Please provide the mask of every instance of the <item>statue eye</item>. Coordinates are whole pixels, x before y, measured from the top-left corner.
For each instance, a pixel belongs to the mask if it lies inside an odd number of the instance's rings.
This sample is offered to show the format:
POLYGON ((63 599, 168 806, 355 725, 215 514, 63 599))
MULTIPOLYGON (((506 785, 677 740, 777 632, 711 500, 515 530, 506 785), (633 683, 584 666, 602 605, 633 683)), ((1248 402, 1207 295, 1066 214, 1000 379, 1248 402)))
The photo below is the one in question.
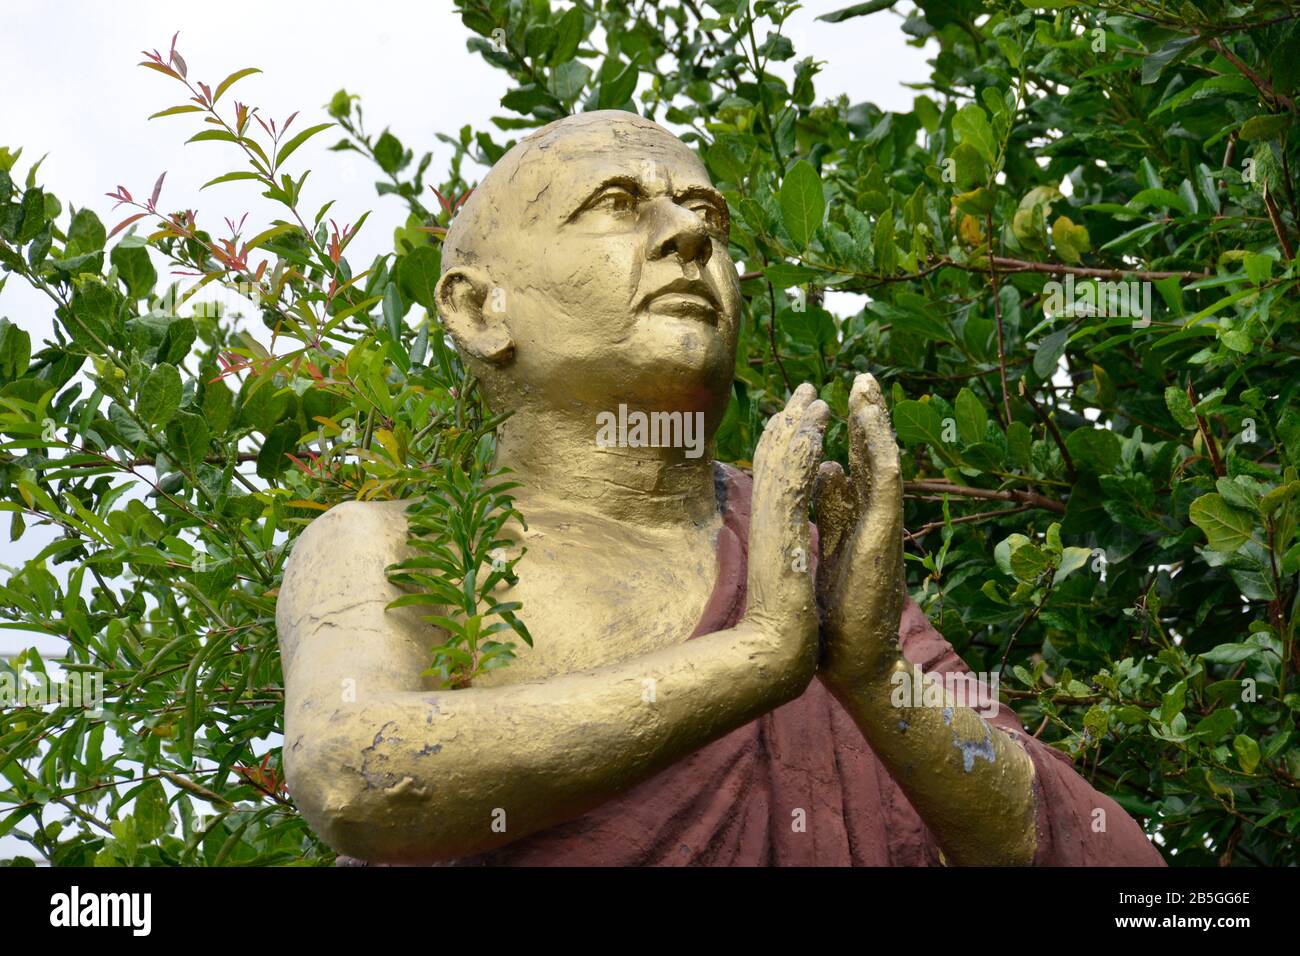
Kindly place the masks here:
POLYGON ((599 208, 614 213, 621 214, 635 211, 638 201, 637 195, 627 188, 622 186, 615 185, 609 187, 602 192, 592 204, 590 208, 599 208))
POLYGON ((723 230, 725 223, 724 216, 714 204, 707 202, 699 202, 690 207, 694 213, 712 229, 719 231, 723 230))

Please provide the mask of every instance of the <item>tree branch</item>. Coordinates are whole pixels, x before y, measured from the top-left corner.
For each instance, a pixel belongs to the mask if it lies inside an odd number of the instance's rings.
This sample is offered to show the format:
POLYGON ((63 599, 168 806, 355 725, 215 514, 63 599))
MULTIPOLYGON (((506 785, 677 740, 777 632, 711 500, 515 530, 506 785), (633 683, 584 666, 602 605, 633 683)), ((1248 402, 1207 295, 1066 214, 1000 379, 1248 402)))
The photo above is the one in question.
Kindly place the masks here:
POLYGON ((1060 514, 1064 514, 1067 508, 1063 502, 1032 492, 1017 489, 997 490, 977 488, 952 484, 945 481, 916 480, 904 482, 904 493, 923 494, 944 494, 986 500, 1011 501, 1060 514))

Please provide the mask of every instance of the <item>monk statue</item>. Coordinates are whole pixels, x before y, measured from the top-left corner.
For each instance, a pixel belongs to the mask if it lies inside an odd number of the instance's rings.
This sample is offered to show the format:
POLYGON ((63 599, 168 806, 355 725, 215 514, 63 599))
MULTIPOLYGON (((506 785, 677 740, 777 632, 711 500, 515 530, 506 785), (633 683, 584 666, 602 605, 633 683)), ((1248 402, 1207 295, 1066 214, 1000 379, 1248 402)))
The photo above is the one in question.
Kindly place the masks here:
POLYGON ((440 689, 425 673, 441 634, 412 607, 386 608, 402 592, 385 570, 408 555, 406 501, 344 503, 313 521, 295 544, 276 607, 286 690, 284 761, 291 795, 316 834, 347 858, 368 864, 581 865, 1162 865, 1161 856, 1125 811, 1075 774, 1065 756, 1026 733, 1009 707, 971 707, 934 679, 969 671, 905 592, 901 484, 898 448, 880 389, 870 374, 856 377, 849 403, 850 468, 820 461, 828 408, 805 383, 766 425, 749 474, 712 461, 713 437, 728 405, 742 304, 738 275, 728 250, 729 210, 694 151, 657 124, 627 112, 601 111, 566 117, 533 133, 501 157, 459 212, 444 241, 437 311, 495 413, 512 413, 497 433, 496 464, 509 468, 526 526, 514 543, 528 550, 506 599, 519 601, 535 644, 461 689, 440 689), (698 443, 597 440, 601 421, 637 413, 700 423, 698 443), (901 687, 927 688, 900 703, 901 687))

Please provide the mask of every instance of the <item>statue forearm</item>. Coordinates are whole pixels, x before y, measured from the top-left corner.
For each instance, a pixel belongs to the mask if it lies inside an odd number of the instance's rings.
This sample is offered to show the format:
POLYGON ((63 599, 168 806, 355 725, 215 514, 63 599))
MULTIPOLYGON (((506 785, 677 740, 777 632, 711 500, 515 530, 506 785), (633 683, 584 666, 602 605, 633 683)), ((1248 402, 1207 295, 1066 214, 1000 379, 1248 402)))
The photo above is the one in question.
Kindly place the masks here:
POLYGON ((850 687, 831 687, 935 837, 949 862, 958 865, 1028 865, 1033 859, 1036 843, 1032 760, 1018 744, 967 706, 939 706, 895 706, 896 673, 913 682, 916 668, 899 655, 877 669, 874 677, 850 687))
POLYGON ((481 853, 588 811, 696 749, 800 694, 812 671, 794 659, 794 643, 742 622, 739 626, 615 666, 535 683, 439 692, 359 691, 357 702, 338 704, 337 680, 306 681, 328 691, 316 695, 290 684, 286 749, 290 790, 312 826, 340 851, 373 861, 417 863, 481 853))

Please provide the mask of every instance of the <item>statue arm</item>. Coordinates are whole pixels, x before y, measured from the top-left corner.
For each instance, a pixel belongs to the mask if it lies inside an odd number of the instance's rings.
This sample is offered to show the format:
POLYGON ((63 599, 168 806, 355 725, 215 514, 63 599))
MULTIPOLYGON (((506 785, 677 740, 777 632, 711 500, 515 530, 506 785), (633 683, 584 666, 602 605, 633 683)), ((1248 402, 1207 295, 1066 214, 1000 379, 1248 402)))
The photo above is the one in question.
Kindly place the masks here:
POLYGON ((1066 755, 1026 733, 1015 711, 997 700, 996 685, 975 687, 968 667, 915 603, 908 601, 885 680, 868 681, 844 694, 863 732, 936 837, 949 862, 1062 866, 1164 866, 1163 858, 1139 825, 1113 799, 1097 791, 1077 772, 1066 755), (919 671, 956 690, 964 685, 970 707, 955 707, 951 699, 935 700, 939 688, 917 701, 919 671), (941 768, 928 780, 927 767, 941 768))
POLYGON ((879 386, 870 375, 859 375, 851 391, 849 405, 849 477, 834 463, 822 464, 815 497, 824 558, 818 584, 825 611, 826 646, 819 675, 844 706, 939 843, 949 861, 956 864, 1028 864, 1034 859, 1035 843, 1034 762, 1010 737, 966 706, 899 707, 892 691, 902 681, 917 687, 916 669, 899 648, 899 626, 906 597, 902 549, 902 487, 898 450, 879 386))
POLYGON ((400 549, 405 525, 367 505, 342 505, 313 522, 294 548, 277 609, 286 684, 285 764, 290 793, 314 830, 339 851, 371 861, 421 863, 480 853, 587 812, 700 747, 800 694, 816 669, 817 623, 810 575, 794 570, 788 555, 808 547, 807 506, 827 410, 807 389, 770 423, 755 462, 755 532, 751 541, 750 608, 738 626, 619 664, 533 683, 444 691, 420 690, 429 644, 415 636, 430 631, 401 618, 410 608, 383 610, 399 593, 383 572, 400 549))
POLYGON ((341 677, 359 670, 346 662, 384 647, 384 636, 336 629, 315 648, 327 665, 291 679, 286 726, 288 780, 291 794, 316 832, 339 851, 370 861, 418 863, 481 853, 582 814, 729 731, 798 695, 807 681, 784 644, 762 629, 744 625, 620 665, 536 683, 432 693, 384 687, 375 674, 360 679, 355 703, 340 702, 341 677))
POLYGON ((1034 761, 1008 734, 968 706, 956 706, 949 696, 945 706, 925 706, 912 691, 904 697, 895 691, 919 686, 919 668, 899 654, 873 677, 849 686, 831 686, 834 692, 942 848, 946 859, 956 865, 1027 865, 1034 861, 1036 848, 1034 761), (916 706, 898 706, 900 698, 916 706))

